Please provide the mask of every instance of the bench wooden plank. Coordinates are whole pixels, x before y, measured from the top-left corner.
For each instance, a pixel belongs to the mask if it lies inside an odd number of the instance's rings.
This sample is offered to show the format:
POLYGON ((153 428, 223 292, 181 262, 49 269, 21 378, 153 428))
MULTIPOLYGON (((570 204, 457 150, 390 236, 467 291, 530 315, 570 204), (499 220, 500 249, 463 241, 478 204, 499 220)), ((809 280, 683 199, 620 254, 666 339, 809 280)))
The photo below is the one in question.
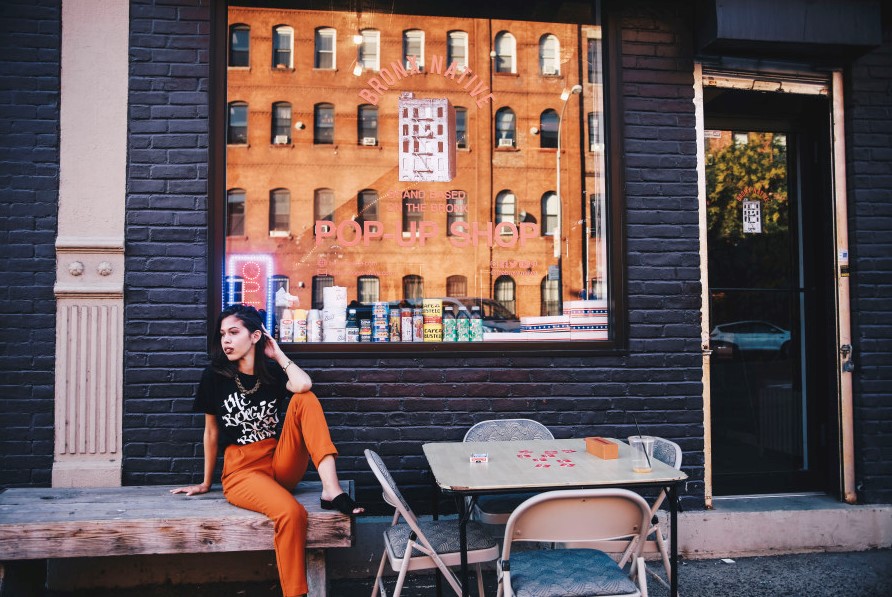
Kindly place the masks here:
MULTIPOLYGON (((273 523, 266 516, 233 506, 226 501, 219 489, 197 496, 170 495, 172 485, 111 488, 32 488, 10 489, 0 493, 0 561, 7 560, 126 555, 271 550, 273 546, 273 523)), ((353 522, 351 517, 319 508, 320 482, 299 484, 294 496, 306 507, 309 517, 307 548, 350 547, 353 541, 353 522)), ((349 493, 353 494, 353 482, 345 482, 349 493)))

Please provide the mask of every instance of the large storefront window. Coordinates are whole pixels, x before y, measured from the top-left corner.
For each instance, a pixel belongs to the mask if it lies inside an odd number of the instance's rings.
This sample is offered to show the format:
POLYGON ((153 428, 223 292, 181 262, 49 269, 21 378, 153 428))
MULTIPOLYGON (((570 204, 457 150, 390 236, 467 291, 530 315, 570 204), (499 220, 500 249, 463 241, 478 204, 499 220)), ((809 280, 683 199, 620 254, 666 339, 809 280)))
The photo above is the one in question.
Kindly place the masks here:
POLYGON ((285 342, 346 343, 345 337, 379 345, 411 342, 439 351, 452 342, 459 351, 481 343, 512 350, 530 342, 588 343, 615 340, 609 221, 601 29, 595 2, 564 2, 573 8, 547 13, 574 15, 566 21, 534 20, 523 4, 488 15, 484 6, 468 17, 445 3, 439 12, 426 5, 420 16, 409 3, 395 3, 382 10, 308 10, 229 5, 226 29, 226 157, 219 225, 225 248, 221 284, 223 303, 244 302, 266 309, 275 333, 285 342), (319 333, 295 334, 280 325, 289 320, 319 321, 322 331, 357 326, 359 334, 319 333))

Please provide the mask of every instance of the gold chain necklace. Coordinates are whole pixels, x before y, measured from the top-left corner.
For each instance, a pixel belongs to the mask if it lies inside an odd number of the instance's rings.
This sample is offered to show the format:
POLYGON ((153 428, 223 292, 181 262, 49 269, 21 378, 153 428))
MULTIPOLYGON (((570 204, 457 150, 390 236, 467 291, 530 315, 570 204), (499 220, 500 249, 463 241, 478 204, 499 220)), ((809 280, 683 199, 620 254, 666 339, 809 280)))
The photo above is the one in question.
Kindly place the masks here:
POLYGON ((258 377, 256 384, 251 390, 246 390, 242 384, 239 377, 238 373, 236 373, 235 378, 235 382, 237 387, 239 391, 242 395, 247 396, 253 394, 258 391, 261 386, 261 381, 258 377))

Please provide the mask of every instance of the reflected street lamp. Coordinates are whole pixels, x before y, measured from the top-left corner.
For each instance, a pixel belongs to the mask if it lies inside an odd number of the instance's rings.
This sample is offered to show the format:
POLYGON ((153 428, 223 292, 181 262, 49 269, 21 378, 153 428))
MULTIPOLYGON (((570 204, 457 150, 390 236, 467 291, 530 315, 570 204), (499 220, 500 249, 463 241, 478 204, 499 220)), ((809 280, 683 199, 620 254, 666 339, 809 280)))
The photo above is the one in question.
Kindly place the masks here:
POLYGON ((577 84, 568 89, 564 89, 561 94, 562 105, 558 121, 556 164, 556 183, 557 205, 557 220, 554 232, 554 257, 560 258, 561 254, 560 246, 561 242, 562 209, 563 203, 561 195, 561 141, 562 121, 564 113, 571 95, 577 95, 581 93, 583 89, 581 85, 577 84))

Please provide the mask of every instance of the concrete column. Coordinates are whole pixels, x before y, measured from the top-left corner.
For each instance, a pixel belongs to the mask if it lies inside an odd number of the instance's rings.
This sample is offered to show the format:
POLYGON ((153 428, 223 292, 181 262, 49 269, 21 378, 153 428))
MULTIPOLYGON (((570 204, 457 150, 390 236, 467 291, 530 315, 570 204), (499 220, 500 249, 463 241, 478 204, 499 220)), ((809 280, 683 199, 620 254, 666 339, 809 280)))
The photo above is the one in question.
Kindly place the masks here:
POLYGON ((127 133, 129 6, 128 0, 64 0, 62 6, 61 94, 60 135, 60 179, 55 296, 57 300, 55 400, 55 442, 52 486, 120 486, 122 461, 123 301, 127 133))

